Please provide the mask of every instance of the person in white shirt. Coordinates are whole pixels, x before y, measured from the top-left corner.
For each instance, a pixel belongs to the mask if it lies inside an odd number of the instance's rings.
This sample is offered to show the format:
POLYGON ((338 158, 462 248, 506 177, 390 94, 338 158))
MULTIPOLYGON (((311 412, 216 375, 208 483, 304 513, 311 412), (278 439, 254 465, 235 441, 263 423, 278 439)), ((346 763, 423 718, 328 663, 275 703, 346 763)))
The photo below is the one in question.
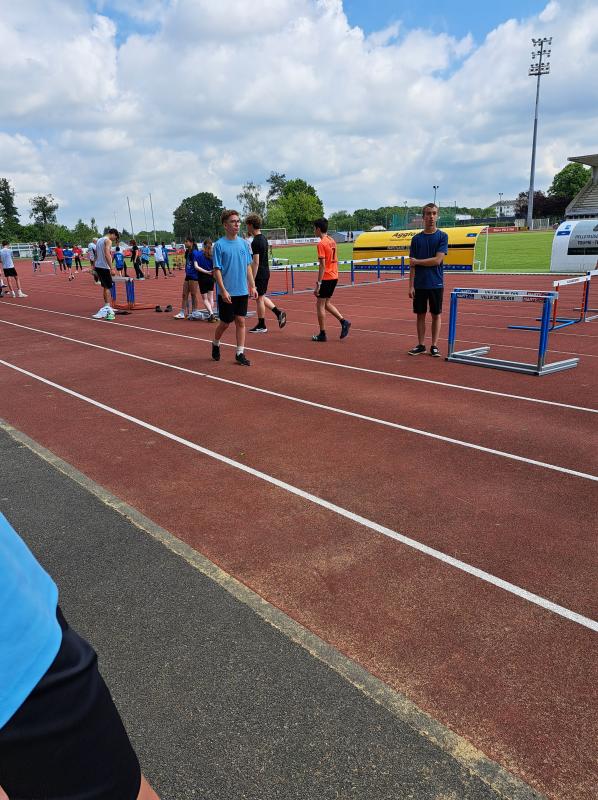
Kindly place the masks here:
POLYGON ((105 235, 98 240, 96 246, 94 273, 94 279, 102 285, 104 304, 97 313, 93 315, 93 318, 98 319, 114 320, 115 316, 111 304, 111 289, 113 285, 112 276, 116 275, 116 270, 114 269, 111 249, 112 245, 119 240, 119 234, 116 228, 110 228, 105 235))
POLYGON ((94 238, 88 245, 87 253, 90 264, 90 268, 93 270, 96 258, 96 248, 97 238, 94 238))
POLYGON ((2 265, 4 276, 7 280, 8 288, 13 297, 24 298, 28 296, 23 292, 12 257, 12 253, 9 247, 8 241, 3 241, 0 251, 0 261, 2 265))
POLYGON ((164 251, 161 244, 156 244, 155 247, 154 257, 155 259, 155 278, 158 279, 159 275, 159 270, 161 266, 165 278, 167 278, 165 263, 164 251))

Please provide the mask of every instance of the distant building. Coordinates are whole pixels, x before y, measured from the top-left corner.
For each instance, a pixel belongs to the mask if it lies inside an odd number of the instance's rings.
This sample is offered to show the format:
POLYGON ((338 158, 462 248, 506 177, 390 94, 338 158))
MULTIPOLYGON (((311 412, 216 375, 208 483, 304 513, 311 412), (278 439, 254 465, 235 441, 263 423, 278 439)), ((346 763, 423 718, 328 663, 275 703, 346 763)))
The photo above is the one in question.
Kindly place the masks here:
POLYGON ((494 209, 497 217, 515 217, 516 213, 516 208, 517 200, 506 200, 502 199, 492 205, 489 207, 494 209))

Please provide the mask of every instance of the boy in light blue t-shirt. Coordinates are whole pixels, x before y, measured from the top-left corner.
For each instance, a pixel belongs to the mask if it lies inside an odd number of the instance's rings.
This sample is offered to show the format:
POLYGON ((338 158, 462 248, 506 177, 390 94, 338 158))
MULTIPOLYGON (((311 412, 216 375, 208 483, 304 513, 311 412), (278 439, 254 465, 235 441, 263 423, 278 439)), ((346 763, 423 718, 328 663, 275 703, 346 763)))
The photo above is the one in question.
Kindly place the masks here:
POLYGON ((220 361, 220 338, 234 320, 236 331, 236 363, 245 366, 250 366, 250 361, 244 356, 245 332, 245 318, 247 314, 248 300, 249 294, 253 298, 257 297, 257 293, 251 265, 252 255, 244 240, 239 238, 240 216, 236 210, 225 210, 222 214, 221 218, 225 231, 225 236, 220 238, 213 247, 213 275, 219 289, 218 305, 220 323, 216 329, 212 349, 212 360, 220 361))

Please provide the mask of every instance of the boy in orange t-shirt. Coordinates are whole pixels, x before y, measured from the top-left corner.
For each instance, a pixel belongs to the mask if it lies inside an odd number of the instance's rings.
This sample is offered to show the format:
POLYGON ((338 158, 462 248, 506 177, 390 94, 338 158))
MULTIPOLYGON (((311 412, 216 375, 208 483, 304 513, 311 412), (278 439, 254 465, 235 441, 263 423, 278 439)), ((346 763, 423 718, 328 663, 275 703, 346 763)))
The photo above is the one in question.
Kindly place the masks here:
POLYGON ((312 336, 312 340, 322 342, 327 341, 325 326, 326 312, 330 313, 340 322, 341 328, 340 339, 345 338, 349 332, 351 322, 345 319, 335 306, 330 301, 338 281, 338 269, 337 242, 327 234, 328 222, 327 218, 320 218, 314 222, 315 235, 320 239, 317 248, 319 265, 318 280, 314 293, 317 299, 317 314, 320 332, 312 336))

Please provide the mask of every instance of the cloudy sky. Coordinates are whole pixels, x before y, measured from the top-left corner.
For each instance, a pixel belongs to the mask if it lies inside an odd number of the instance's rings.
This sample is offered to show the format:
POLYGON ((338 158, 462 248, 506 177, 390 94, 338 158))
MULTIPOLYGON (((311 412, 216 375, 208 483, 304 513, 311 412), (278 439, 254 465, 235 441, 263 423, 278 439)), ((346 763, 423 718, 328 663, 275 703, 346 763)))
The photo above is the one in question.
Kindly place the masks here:
POLYGON ((246 180, 263 183, 272 169, 315 184, 327 211, 429 201, 436 183, 440 202, 485 206, 497 200, 499 191, 508 199, 528 186, 536 79, 528 77, 532 37, 553 36, 551 74, 542 80, 536 186, 545 189, 569 156, 598 152, 598 4, 593 0, 503 0, 486 11, 487 3, 431 0, 424 4, 394 0, 232 0, 18 0, 3 4, 0 28, 0 175, 11 179, 24 222, 31 195, 52 192, 60 203, 59 220, 67 224, 94 216, 100 224, 128 225, 126 195, 130 198, 135 229, 145 227, 142 202, 151 191, 157 227, 172 228, 172 212, 182 198, 201 191, 213 191, 229 206, 246 180))

